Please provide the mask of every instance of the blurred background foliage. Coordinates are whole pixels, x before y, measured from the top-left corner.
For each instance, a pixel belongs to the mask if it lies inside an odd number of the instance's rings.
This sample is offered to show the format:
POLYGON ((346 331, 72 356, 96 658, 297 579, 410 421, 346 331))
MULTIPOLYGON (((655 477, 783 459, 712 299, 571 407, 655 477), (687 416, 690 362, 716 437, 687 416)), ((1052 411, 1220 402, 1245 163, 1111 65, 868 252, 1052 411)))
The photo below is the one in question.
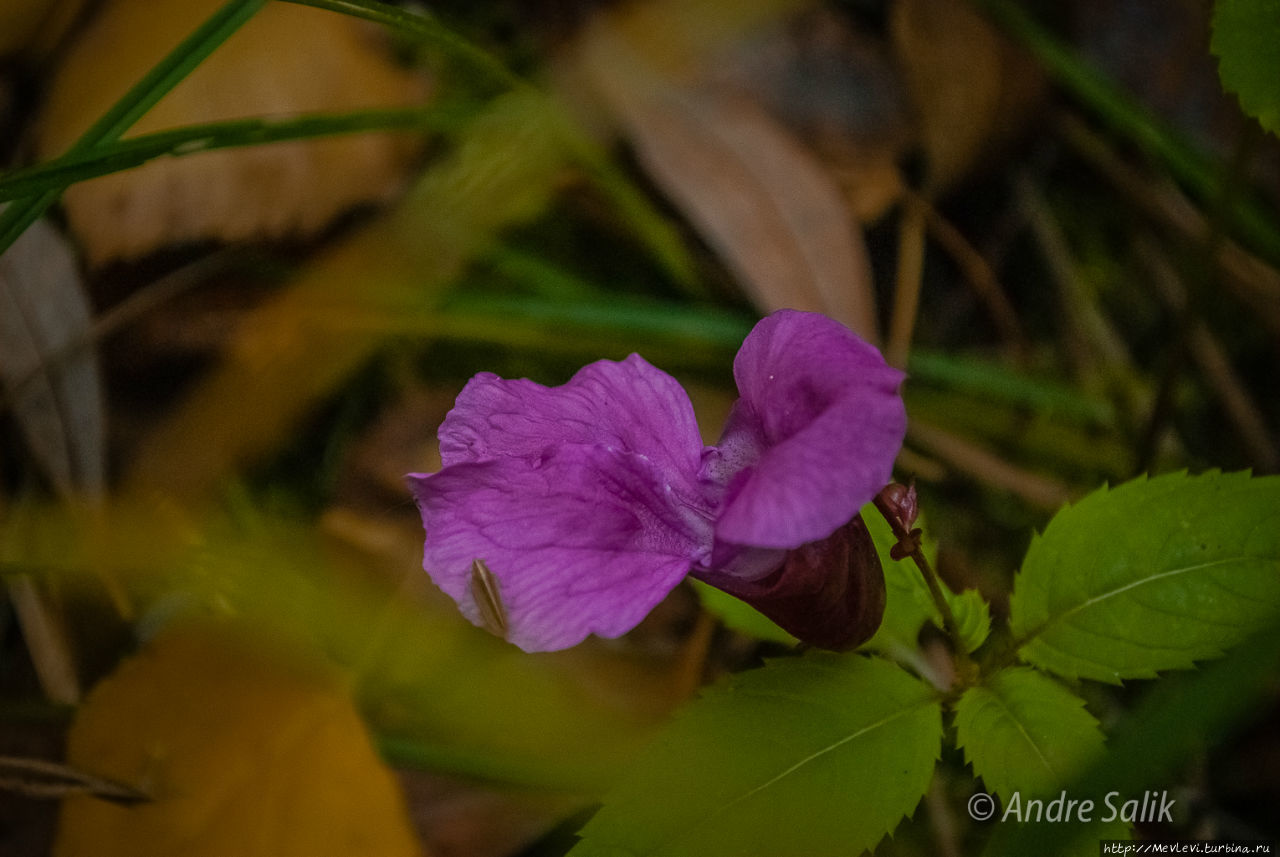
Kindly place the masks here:
MULTIPOLYGON (((904 389, 911 425, 897 473, 916 480, 947 583, 982 590, 999 614, 1031 531, 1063 503, 1103 483, 1177 468, 1279 470, 1280 146, 1222 88, 1211 53, 1209 2, 960 3, 953 0, 678 0, 493 2, 8 0, 0 19, 0 379, 0 568, 7 598, 0 619, 0 853, 136 853, 139 826, 82 810, 87 798, 70 799, 59 829, 52 794, 175 789, 193 802, 155 821, 193 854, 230 854, 213 830, 258 831, 272 817, 378 853, 557 854, 624 762, 706 681, 786 651, 783 642, 728 628, 683 587, 630 636, 549 655, 526 655, 469 626, 420 571, 421 531, 401 477, 439 466, 433 433, 466 379, 481 369, 558 384, 586 361, 638 352, 688 385, 709 442, 733 400, 731 356, 757 316, 784 305, 826 312, 857 330, 910 372, 904 389), (312 754, 346 761, 268 779, 262 758, 293 759, 256 731, 261 722, 323 733, 312 754), (237 700, 217 727, 158 715, 183 698, 195 710, 237 700), (373 797, 349 805, 315 786, 327 777, 373 797), (362 838, 372 817, 405 833, 376 845, 362 838), (399 770, 393 785, 370 748, 399 770), (368 735, 344 712, 354 701, 368 735), (30 762, 67 760, 55 773, 30 762)), ((1181 761, 1189 815, 1171 835, 1274 835, 1279 745, 1273 696, 1252 726, 1181 761)), ((917 815, 883 853, 956 853, 984 837, 946 807, 971 781, 953 758, 917 815)), ((1227 87, 1273 131, 1274 100, 1248 60, 1227 87)), ((1089 698, 1104 723, 1121 718, 1140 688, 1089 698)), ((288 828, 258 837, 236 853, 287 853, 288 828)), ((1222 29, 1213 42, 1225 60, 1255 56, 1222 29)), ((324 836, 288 846, 313 855, 324 836)))

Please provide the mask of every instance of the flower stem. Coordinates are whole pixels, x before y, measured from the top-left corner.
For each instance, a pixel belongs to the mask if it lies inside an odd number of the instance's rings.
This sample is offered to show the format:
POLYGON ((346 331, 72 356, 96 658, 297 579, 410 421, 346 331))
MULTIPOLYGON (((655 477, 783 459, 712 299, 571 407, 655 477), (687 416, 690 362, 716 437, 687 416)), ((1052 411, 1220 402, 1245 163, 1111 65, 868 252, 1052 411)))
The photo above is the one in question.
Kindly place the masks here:
POLYGON ((958 666, 970 659, 953 612, 943 593, 940 583, 920 544, 920 530, 911 528, 910 523, 902 519, 901 510, 882 493, 874 498, 874 504, 889 524, 898 543, 891 555, 900 560, 909 556, 920 571, 943 623, 943 629, 951 642, 958 666))

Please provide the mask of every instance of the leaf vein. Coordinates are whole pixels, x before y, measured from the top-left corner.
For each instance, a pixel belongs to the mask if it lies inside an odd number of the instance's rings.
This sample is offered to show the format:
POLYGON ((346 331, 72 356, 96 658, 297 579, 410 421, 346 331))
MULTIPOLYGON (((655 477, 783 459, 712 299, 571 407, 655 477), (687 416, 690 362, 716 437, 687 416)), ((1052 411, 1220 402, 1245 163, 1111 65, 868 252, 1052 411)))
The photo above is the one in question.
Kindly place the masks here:
POLYGON ((1154 573, 1094 596, 1046 620, 1042 625, 1030 632, 1015 646, 1019 650, 1051 627, 1087 609, 1107 600, 1151 583, 1217 566, 1264 558, 1249 556, 1232 556, 1194 565, 1154 573))
POLYGON ((873 723, 867 725, 812 753, 766 781, 742 794, 703 817, 676 837, 661 845, 652 853, 656 854, 671 846, 734 807, 777 783, 819 758, 837 750, 848 743, 920 710, 937 704, 933 699, 927 698, 920 702, 902 709, 873 723))

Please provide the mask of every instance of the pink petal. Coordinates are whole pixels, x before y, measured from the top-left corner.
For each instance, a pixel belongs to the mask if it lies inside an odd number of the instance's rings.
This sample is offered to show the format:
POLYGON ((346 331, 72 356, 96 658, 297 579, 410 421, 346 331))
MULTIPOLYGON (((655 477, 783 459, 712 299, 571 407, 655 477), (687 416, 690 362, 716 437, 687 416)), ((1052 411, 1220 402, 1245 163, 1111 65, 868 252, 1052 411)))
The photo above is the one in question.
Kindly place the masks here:
POLYGON ((638 454, 596 446, 565 445, 537 461, 512 457, 453 465, 434 475, 413 474, 408 477, 426 528, 424 568, 473 623, 481 624, 480 612, 470 593, 472 561, 482 559, 497 580, 508 621, 508 640, 529 652, 571 647, 591 633, 613 638, 633 628, 710 549, 710 522, 680 502, 654 462, 638 454))
MULTIPOLYGON (((503 457, 539 457, 546 448, 566 444, 597 444, 646 455, 663 471, 691 484, 703 449, 691 402, 683 389, 673 378, 634 354, 622 362, 598 361, 583 368, 561 387, 547 387, 525 379, 504 380, 491 373, 480 373, 467 384, 438 432, 444 465, 503 457)), ((691 487, 680 485, 682 492, 692 491, 691 487)))
POLYGON ((890 480, 893 464, 905 434, 906 414, 898 389, 904 375, 886 364, 878 352, 842 325, 822 315, 783 310, 761 321, 747 338, 735 361, 735 375, 741 395, 722 439, 704 464, 704 474, 724 482, 726 491, 715 534, 718 540, 757 547, 790 548, 825 538, 848 521, 890 480))

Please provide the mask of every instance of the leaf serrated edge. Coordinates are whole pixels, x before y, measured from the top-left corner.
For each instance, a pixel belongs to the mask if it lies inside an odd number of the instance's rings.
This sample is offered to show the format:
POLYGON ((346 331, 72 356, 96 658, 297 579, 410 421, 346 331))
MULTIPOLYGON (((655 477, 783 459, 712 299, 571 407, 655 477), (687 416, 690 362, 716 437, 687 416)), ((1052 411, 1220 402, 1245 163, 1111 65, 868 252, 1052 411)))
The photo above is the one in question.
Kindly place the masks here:
MULTIPOLYGON (((629 857, 644 857, 659 853, 690 835, 730 809, 778 782, 806 765, 852 741, 901 718, 932 709, 935 715, 930 725, 930 732, 937 740, 931 759, 935 765, 942 755, 942 744, 945 732, 942 716, 943 696, 935 689, 891 660, 874 656, 846 655, 818 652, 799 659, 784 657, 766 659, 762 668, 730 676, 708 689, 698 697, 697 703, 727 699, 732 696, 767 695, 750 688, 740 688, 732 682, 743 675, 758 674, 783 664, 800 664, 826 672, 840 672, 840 660, 851 656, 881 664, 912 680, 922 692, 919 700, 818 750, 757 786, 727 802, 670 838, 645 851, 627 851, 629 857)), ((867 852, 874 850, 886 836, 891 836, 904 819, 910 817, 927 790, 927 784, 911 806, 889 822, 887 829, 866 847, 867 852)), ((579 842, 569 854, 591 853, 582 849, 591 842, 590 825, 580 832, 579 842)), ((687 706, 668 723, 668 730, 695 715, 695 706, 687 706)))
MULTIPOLYGON (((1211 477, 1248 481, 1252 476, 1252 471, 1248 469, 1226 473, 1216 468, 1192 475, 1185 469, 1152 477, 1145 474, 1115 486, 1108 482, 1073 503, 1064 504, 1042 530, 1033 531, 1032 538, 1022 564, 1014 578, 1013 590, 1010 596, 1010 627, 1014 626, 1025 576, 1026 558, 1031 556, 1036 547, 1060 521, 1063 516, 1075 511, 1094 498, 1105 495, 1110 499, 1122 493, 1159 482, 1167 481, 1172 483, 1183 479, 1198 480, 1211 477)), ((1023 636, 1014 638, 1010 648, 1019 651, 1042 634, 1044 630, 1059 621, 1061 617, 1052 617, 1047 621, 1026 632, 1023 636)))
MULTIPOLYGON (((1103 738, 1100 728, 1100 722, 1088 709, 1086 702, 1066 688, 1052 676, 1033 666, 1014 666, 994 672, 981 683, 966 689, 965 696, 975 690, 984 690, 1016 727, 1017 731, 1034 750, 1037 757, 1054 780, 1061 780, 1062 772, 1055 770, 1022 721, 992 685, 996 678, 1017 671, 1024 671, 1035 675, 1053 684, 1070 697, 1075 704, 1074 709, 1083 712, 1089 719, 1093 727, 1099 730, 1099 739, 1103 738)), ((963 750, 966 761, 972 769, 976 777, 982 778, 985 784, 1002 797, 1008 798, 993 786, 986 774, 978 770, 967 742, 962 741, 957 727, 956 745, 963 750)))

